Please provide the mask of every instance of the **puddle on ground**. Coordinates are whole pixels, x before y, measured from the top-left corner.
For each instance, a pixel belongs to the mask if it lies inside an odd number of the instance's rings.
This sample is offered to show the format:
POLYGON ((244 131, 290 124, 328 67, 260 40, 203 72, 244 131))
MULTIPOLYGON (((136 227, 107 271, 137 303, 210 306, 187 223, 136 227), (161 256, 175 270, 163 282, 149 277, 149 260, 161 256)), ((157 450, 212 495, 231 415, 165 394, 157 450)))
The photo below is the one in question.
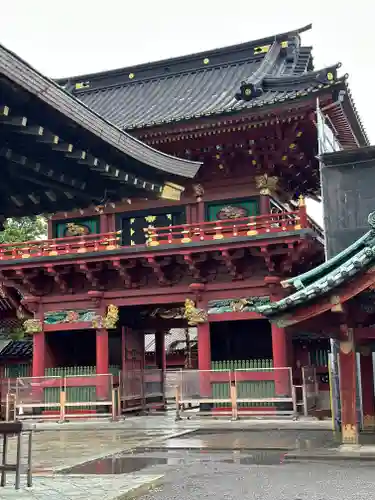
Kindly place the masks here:
POLYGON ((259 450, 248 454, 242 454, 237 452, 222 454, 208 453, 203 450, 200 452, 191 452, 177 453, 172 451, 168 451, 153 453, 130 455, 115 455, 94 461, 85 463, 75 467, 61 471, 65 474, 90 475, 124 474, 137 472, 157 466, 175 466, 184 465, 195 462, 218 462, 230 464, 253 465, 275 465, 283 463, 284 455, 279 452, 271 452, 263 450, 259 450))
POLYGON ((341 442, 338 436, 330 431, 302 431, 280 430, 263 431, 257 430, 207 432, 204 430, 198 430, 183 436, 167 439, 162 444, 158 443, 150 447, 169 449, 197 449, 220 450, 252 450, 256 449, 283 450, 311 450, 317 448, 329 448, 337 446, 341 442))

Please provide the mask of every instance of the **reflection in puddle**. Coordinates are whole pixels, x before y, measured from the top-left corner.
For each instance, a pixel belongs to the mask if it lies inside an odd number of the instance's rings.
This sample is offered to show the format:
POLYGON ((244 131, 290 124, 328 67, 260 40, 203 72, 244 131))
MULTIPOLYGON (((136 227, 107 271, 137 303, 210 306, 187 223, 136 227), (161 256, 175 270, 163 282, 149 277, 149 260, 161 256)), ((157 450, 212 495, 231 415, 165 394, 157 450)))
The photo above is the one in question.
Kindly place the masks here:
POLYGON ((218 462, 230 464, 253 465, 274 465, 283 463, 284 455, 279 452, 270 452, 265 450, 261 450, 244 455, 238 452, 224 455, 220 454, 204 453, 203 450, 200 452, 187 452, 182 455, 178 456, 175 453, 166 451, 161 455, 159 451, 158 456, 150 454, 146 456, 132 455, 131 456, 117 455, 101 459, 83 464, 64 471, 65 474, 73 474, 86 475, 96 474, 100 475, 133 473, 151 467, 159 465, 174 466, 196 462, 201 463, 214 462, 218 462))

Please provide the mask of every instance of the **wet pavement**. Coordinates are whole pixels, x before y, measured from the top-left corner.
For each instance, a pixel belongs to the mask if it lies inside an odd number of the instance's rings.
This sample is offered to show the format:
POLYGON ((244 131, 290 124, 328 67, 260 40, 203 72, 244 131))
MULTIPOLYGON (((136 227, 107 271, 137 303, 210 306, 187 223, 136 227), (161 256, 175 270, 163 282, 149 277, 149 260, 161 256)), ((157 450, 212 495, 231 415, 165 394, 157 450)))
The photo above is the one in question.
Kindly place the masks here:
MULTIPOLYGON (((259 449, 280 450, 306 450, 320 448, 331 448, 340 445, 340 436, 332 434, 332 431, 304 431, 282 430, 283 429, 265 431, 261 430, 221 431, 208 430, 200 429, 179 437, 175 437, 164 441, 163 446, 170 449, 198 449, 223 450, 259 449)), ((153 447, 159 446, 156 442, 153 447)))
MULTIPOLYGON (((93 429, 85 431, 69 430, 35 432, 33 436, 33 468, 35 472, 51 471, 85 462, 98 457, 120 452, 140 446, 144 446, 151 441, 155 441, 175 435, 177 431, 172 431, 157 429, 142 430, 138 429, 114 430, 98 430, 93 429)), ((10 460, 15 461, 15 440, 11 439, 9 444, 10 460)), ((23 460, 26 464, 26 446, 23 446, 23 460)))
MULTIPOLYGON (((372 469, 364 464, 337 465, 306 462, 296 464, 285 460, 288 452, 301 452, 336 448, 341 440, 318 421, 314 431, 292 427, 292 423, 246 422, 212 422, 190 422, 176 423, 169 414, 164 419, 160 417, 129 418, 124 422, 111 425, 101 424, 97 430, 94 424, 71 427, 66 426, 34 433, 33 468, 36 475, 34 488, 17 492, 9 488, 0 490, 0 499, 77 500, 114 500, 137 487, 140 495, 151 486, 155 488, 143 500, 195 500, 199 497, 220 499, 243 498, 266 500, 305 500, 366 499, 374 486, 372 469), (361 486, 356 490, 351 486, 324 489, 325 470, 333 482, 338 483, 341 476, 343 484, 357 476, 361 478, 361 486), (316 496, 313 488, 321 494, 316 496), (352 496, 345 496, 350 491, 352 496)), ((374 442, 374 435, 367 435, 367 442, 374 442)), ((14 458, 14 442, 11 446, 14 458)))
POLYGON ((194 461, 174 467, 169 467, 160 485, 146 495, 141 496, 139 500, 235 500, 243 499, 252 500, 368 500, 373 499, 375 483, 373 468, 365 465, 344 466, 336 464, 292 464, 288 463, 268 464, 260 464, 237 461, 230 462, 208 460, 204 461, 194 461))

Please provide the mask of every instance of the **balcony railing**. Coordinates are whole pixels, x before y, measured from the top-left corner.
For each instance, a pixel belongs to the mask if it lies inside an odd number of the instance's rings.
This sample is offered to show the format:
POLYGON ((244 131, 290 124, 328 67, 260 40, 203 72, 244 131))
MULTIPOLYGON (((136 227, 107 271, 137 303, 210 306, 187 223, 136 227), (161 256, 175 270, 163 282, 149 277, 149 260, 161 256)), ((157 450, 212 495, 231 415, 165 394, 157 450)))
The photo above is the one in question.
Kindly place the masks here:
POLYGON ((48 240, 38 240, 19 243, 0 244, 0 260, 19 259, 24 259, 48 256, 58 256, 77 253, 77 254, 91 252, 111 250, 118 248, 121 237, 121 232, 110 232, 108 233, 84 235, 52 239, 48 240))
MULTIPOLYGON (((146 243, 136 247, 155 247, 161 245, 167 246, 171 244, 182 245, 194 242, 199 243, 220 240, 241 238, 273 233, 279 233, 311 227, 303 206, 299 210, 288 212, 263 215, 231 220, 214 221, 156 228, 149 227, 145 229, 146 243)), ((63 256, 70 254, 82 254, 92 252, 103 252, 121 247, 121 231, 101 234, 94 234, 18 243, 0 244, 0 260, 25 259, 43 257, 63 256)))
POLYGON ((305 210, 300 209, 295 211, 282 213, 271 214, 235 219, 188 224, 155 228, 148 228, 144 230, 147 237, 147 246, 157 246, 167 244, 185 244, 193 242, 199 242, 216 240, 220 240, 228 238, 238 238, 270 233, 277 233, 294 230, 298 230, 309 227, 305 210))

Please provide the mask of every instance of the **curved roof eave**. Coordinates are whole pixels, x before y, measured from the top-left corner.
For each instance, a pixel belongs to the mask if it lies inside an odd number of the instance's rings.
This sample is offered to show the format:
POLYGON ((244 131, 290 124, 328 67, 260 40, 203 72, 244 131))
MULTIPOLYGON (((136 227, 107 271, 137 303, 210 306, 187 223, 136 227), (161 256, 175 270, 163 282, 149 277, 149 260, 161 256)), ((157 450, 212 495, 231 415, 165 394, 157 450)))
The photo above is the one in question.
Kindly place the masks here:
POLYGON ((194 178, 200 168, 201 163, 173 157, 156 150, 130 135, 108 121, 66 91, 57 84, 42 74, 5 47, 0 44, 0 73, 14 83, 50 106, 113 147, 122 153, 142 163, 167 174, 188 178, 194 178))
MULTIPOLYGON (((375 259, 375 211, 368 216, 368 222, 371 227, 370 231, 350 247, 322 265, 315 269, 315 276, 318 278, 303 288, 299 282, 297 276, 294 280, 298 287, 296 291, 287 297, 275 302, 269 304, 256 307, 256 312, 270 318, 277 319, 287 313, 291 313, 294 309, 319 298, 361 273, 371 265, 375 259), (348 250, 350 250, 350 255, 346 260, 342 261, 344 255, 348 255, 348 250), (323 273, 324 269, 328 272, 323 273)), ((304 273, 299 279, 306 279, 308 273, 304 273)))

